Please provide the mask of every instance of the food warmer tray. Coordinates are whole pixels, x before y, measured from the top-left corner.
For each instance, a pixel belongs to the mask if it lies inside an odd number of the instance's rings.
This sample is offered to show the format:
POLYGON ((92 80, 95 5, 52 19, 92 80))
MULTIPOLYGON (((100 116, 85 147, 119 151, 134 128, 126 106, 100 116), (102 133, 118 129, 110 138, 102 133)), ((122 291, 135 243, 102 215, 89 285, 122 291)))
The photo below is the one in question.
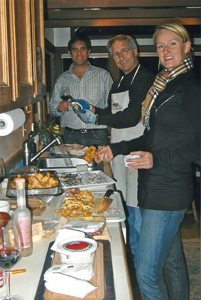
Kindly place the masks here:
MULTIPOLYGON (((56 172, 54 171, 48 171, 50 174, 50 176, 58 180, 58 185, 54 187, 50 188, 31 189, 27 189, 26 187, 26 195, 29 196, 51 196, 49 195, 55 196, 60 195, 64 192, 62 187, 58 176, 56 172)), ((13 173, 9 175, 7 187, 6 196, 10 198, 16 198, 17 196, 17 189, 12 188, 10 187, 10 183, 13 182, 14 178, 16 178, 18 174, 17 173, 13 173)), ((27 172, 27 175, 30 176, 34 175, 34 172, 27 172)), ((48 173, 46 172, 39 172, 38 170, 38 173, 40 173, 44 175, 44 176, 48 173)), ((19 174, 22 175, 26 175, 24 174, 19 174)))

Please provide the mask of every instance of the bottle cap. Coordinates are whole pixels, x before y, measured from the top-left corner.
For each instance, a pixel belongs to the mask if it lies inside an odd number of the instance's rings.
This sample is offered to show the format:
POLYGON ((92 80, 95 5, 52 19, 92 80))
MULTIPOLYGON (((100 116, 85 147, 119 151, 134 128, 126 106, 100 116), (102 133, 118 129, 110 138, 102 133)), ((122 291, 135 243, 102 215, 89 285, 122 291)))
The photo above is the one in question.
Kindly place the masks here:
POLYGON ((15 181, 18 189, 22 189, 25 188, 25 179, 23 178, 17 178, 15 181))

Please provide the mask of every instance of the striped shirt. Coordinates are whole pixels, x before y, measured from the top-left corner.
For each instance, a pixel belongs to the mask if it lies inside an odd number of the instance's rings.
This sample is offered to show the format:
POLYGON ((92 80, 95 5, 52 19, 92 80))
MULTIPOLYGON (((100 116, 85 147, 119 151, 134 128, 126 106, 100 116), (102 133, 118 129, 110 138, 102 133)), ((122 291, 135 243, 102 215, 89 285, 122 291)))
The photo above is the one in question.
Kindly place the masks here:
POLYGON ((59 112, 57 109, 58 105, 62 100, 60 97, 60 90, 61 86, 69 86, 70 95, 75 99, 80 99, 84 100, 90 104, 97 107, 102 108, 106 108, 108 104, 108 95, 110 90, 113 83, 112 77, 108 71, 104 69, 97 67, 93 66, 88 62, 88 67, 83 77, 80 79, 74 74, 72 72, 73 64, 71 64, 70 69, 65 72, 58 77, 56 81, 50 102, 50 110, 52 114, 58 117, 61 117, 61 127, 68 127, 74 129, 97 129, 108 128, 104 125, 86 124, 77 116, 70 105, 68 111, 59 112))

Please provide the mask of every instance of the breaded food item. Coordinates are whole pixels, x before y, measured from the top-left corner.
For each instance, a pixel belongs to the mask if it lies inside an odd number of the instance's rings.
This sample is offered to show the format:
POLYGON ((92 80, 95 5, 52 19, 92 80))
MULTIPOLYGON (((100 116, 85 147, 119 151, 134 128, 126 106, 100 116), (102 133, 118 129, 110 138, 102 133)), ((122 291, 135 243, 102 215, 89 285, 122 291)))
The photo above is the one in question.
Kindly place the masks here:
POLYGON ((92 201, 94 196, 94 194, 87 191, 80 191, 76 194, 74 194, 70 196, 66 196, 65 199, 65 200, 62 204, 62 208, 59 210, 55 210, 55 212, 64 217, 68 219, 68 218, 73 217, 77 217, 81 215, 86 216, 84 217, 91 215, 94 211, 95 205, 92 201))
POLYGON ((39 179, 35 176, 30 176, 28 181, 29 181, 28 185, 28 189, 35 189, 42 188, 42 184, 41 184, 39 179))
POLYGON ((85 155, 84 158, 88 163, 92 163, 93 160, 95 156, 96 148, 95 146, 91 146, 85 151, 85 155))
POLYGON ((42 173, 38 173, 37 170, 35 170, 33 175, 16 175, 18 176, 14 178, 13 182, 10 183, 10 187, 14 189, 16 189, 16 185, 15 182, 17 178, 25 178, 26 186, 26 188, 31 189, 38 189, 51 188, 57 186, 58 186, 59 183, 57 178, 55 178, 51 177, 51 175, 48 171, 44 176, 42 173))
POLYGON ((81 191, 77 194, 75 194, 75 198, 78 200, 81 200, 88 203, 92 201, 94 197, 94 193, 91 193, 85 190, 86 191, 81 191))
POLYGON ((46 173, 46 175, 40 174, 42 173, 37 173, 36 169, 33 176, 28 176, 28 189, 38 189, 42 188, 42 189, 46 188, 50 188, 54 187, 58 185, 58 180, 55 178, 51 177, 49 172, 46 173))

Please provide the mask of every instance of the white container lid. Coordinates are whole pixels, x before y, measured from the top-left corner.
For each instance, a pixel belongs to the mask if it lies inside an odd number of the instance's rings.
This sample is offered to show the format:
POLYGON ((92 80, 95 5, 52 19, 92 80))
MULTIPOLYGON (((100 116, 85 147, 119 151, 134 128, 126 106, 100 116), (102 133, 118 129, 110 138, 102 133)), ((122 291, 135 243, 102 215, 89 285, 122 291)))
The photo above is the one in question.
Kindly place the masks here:
POLYGON ((88 238, 68 238, 70 239, 66 239, 58 243, 57 247, 57 251, 60 253, 67 255, 79 256, 82 255, 90 254, 96 251, 97 247, 97 243, 95 240, 88 238))

